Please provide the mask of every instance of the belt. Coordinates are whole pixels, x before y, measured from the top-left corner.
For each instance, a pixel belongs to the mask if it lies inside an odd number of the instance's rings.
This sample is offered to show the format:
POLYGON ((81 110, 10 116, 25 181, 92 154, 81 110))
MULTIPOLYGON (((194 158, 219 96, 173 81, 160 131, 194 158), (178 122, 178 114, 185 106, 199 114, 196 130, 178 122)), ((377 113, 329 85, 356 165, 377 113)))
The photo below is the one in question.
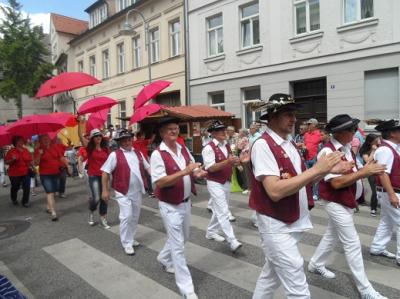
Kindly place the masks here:
POLYGON ((188 197, 184 199, 183 200, 182 202, 184 203, 189 201, 190 199, 190 197, 188 197))
MULTIPOLYGON (((376 191, 381 192, 386 192, 386 190, 382 187, 378 187, 377 185, 376 190, 376 191)), ((398 188, 393 188, 394 192, 396 193, 400 193, 400 189, 398 188)))

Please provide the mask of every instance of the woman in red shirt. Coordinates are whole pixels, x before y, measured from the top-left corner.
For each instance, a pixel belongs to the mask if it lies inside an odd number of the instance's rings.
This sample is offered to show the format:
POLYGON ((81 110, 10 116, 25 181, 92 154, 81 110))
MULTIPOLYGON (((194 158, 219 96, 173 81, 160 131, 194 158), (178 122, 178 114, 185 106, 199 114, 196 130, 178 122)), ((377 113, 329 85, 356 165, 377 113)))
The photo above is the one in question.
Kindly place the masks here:
POLYGON ((86 147, 87 155, 87 170, 89 186, 91 193, 91 197, 89 200, 89 216, 88 223, 92 226, 95 224, 94 219, 94 212, 99 204, 100 224, 104 229, 109 229, 110 227, 107 222, 107 203, 101 199, 102 185, 102 179, 101 181, 102 174, 101 167, 107 159, 110 152, 107 141, 106 140, 99 129, 93 129, 90 133, 89 140, 82 135, 80 124, 78 127, 78 135, 83 146, 86 147))
POLYGON ((60 180, 60 168, 68 166, 68 160, 64 157, 57 144, 52 143, 50 138, 47 134, 39 136, 39 147, 35 149, 34 158, 35 164, 39 165, 39 169, 40 179, 46 193, 47 197, 47 212, 50 213, 52 221, 57 221, 58 219, 55 209, 55 203, 54 196, 55 192, 58 192, 60 180))
POLYGON ((29 207, 30 184, 30 180, 29 169, 33 167, 32 162, 32 157, 28 150, 24 146, 24 139, 19 136, 14 136, 12 139, 12 143, 14 147, 8 151, 5 157, 5 163, 9 165, 8 172, 11 184, 11 199, 14 205, 18 205, 17 196, 18 191, 22 185, 23 194, 22 201, 22 205, 25 207, 29 207))

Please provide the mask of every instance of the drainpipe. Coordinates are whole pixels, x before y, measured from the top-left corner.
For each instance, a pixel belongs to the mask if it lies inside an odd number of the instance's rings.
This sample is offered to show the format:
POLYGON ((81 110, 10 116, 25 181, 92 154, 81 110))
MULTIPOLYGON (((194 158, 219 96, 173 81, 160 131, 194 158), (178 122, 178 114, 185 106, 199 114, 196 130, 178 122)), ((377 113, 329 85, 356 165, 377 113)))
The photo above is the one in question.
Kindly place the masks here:
POLYGON ((190 83, 190 57, 189 52, 190 54, 189 47, 189 32, 188 11, 188 0, 184 0, 184 32, 185 54, 185 95, 186 93, 185 105, 190 106, 191 104, 190 83))

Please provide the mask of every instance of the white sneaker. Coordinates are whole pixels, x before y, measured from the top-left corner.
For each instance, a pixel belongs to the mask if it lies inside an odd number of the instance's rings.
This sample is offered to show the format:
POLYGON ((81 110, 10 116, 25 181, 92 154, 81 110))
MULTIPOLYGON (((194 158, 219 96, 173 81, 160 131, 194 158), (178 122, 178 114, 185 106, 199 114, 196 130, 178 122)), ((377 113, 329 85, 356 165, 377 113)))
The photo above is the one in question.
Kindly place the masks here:
POLYGON ((108 225, 107 219, 104 217, 100 217, 100 227, 101 225, 104 229, 108 229, 112 228, 108 225))
POLYGON ((175 270, 173 266, 168 266, 164 263, 157 257, 157 261, 161 264, 165 272, 172 274, 176 273, 175 272, 175 270))
POLYGON ((90 212, 89 215, 88 219, 88 223, 91 227, 92 226, 95 224, 94 220, 94 216, 92 212, 90 212))
POLYGON ((256 228, 258 228, 258 226, 257 222, 253 222, 252 220, 252 225, 256 228))
POLYGON ((135 253, 134 248, 132 247, 125 247, 124 250, 127 255, 134 255, 135 253))
POLYGON ((137 247, 141 245, 138 241, 134 240, 133 243, 133 247, 137 247))
POLYGON ((224 242, 225 240, 225 238, 218 234, 206 234, 206 239, 211 240, 213 240, 217 242, 224 242))
POLYGON ((236 221, 236 217, 230 213, 229 214, 229 221, 232 222, 236 221))
POLYGON ((247 195, 249 192, 249 190, 245 189, 247 190, 242 191, 242 194, 247 195))
POLYGON ((379 253, 370 251, 370 254, 373 256, 380 256, 385 257, 389 259, 395 259, 396 257, 396 255, 386 250, 383 250, 383 251, 379 253))
POLYGON ((194 293, 190 293, 192 294, 187 294, 183 295, 183 298, 186 299, 198 299, 198 296, 194 293))
POLYGON ((240 241, 235 240, 231 242, 230 247, 231 251, 234 253, 240 248, 242 247, 242 243, 238 242, 240 241))
POLYGON ((388 299, 387 297, 383 296, 378 292, 371 287, 369 290, 361 294, 361 299, 388 299))
POLYGON ((308 265, 308 271, 312 273, 318 274, 325 278, 332 279, 336 277, 336 275, 332 272, 324 267, 325 266, 317 267, 313 266, 310 262, 308 265))
POLYGON ((64 193, 60 193, 59 196, 61 198, 66 198, 66 195, 64 193))

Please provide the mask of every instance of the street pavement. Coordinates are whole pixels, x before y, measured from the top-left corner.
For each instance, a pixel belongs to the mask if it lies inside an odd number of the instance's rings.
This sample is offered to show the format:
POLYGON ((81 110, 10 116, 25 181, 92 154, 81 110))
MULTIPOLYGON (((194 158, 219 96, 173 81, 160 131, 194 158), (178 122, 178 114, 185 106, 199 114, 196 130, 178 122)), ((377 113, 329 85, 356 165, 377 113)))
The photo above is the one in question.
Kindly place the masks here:
MULTIPOLYGON (((0 188, 0 273, 6 276, 29 298, 180 298, 173 275, 164 272, 156 260, 156 256, 164 244, 166 236, 157 206, 157 200, 146 196, 143 200, 142 210, 136 239, 141 243, 134 256, 126 256, 120 244, 118 222, 118 205, 113 200, 109 206, 109 221, 112 228, 107 231, 97 225, 92 227, 87 224, 88 209, 87 205, 88 189, 83 179, 68 179, 66 199, 57 198, 57 207, 60 218, 58 222, 51 222, 46 212, 45 195, 41 188, 39 194, 32 198, 32 207, 27 209, 20 206, 12 206, 9 197, 9 188, 0 188)), ((198 185, 199 196, 193 198, 191 236, 185 248, 186 257, 199 298, 251 298, 258 276, 264 263, 264 256, 260 246, 258 231, 251 225, 250 217, 252 212, 247 206, 248 196, 236 193, 231 195, 231 210, 237 219, 233 224, 234 230, 238 239, 244 243, 239 253, 232 254, 227 243, 219 243, 205 239, 205 231, 211 214, 206 210, 208 195, 205 186, 198 185)), ((368 207, 361 207, 361 211, 354 217, 360 237, 367 274, 375 288, 389 298, 400 298, 400 267, 396 266, 393 260, 370 256, 368 251, 379 220, 370 216, 368 207)), ((306 273, 313 299, 346 298, 359 298, 341 247, 337 246, 327 266, 337 274, 334 280, 326 280, 315 274, 306 273)), ((326 228, 327 218, 324 208, 317 203, 312 212, 313 229, 305 234, 300 244, 300 249, 304 257, 306 267, 326 228)), ((395 241, 394 235, 388 249, 395 253, 395 241)), ((284 298, 283 291, 280 287, 274 298, 284 298)))

